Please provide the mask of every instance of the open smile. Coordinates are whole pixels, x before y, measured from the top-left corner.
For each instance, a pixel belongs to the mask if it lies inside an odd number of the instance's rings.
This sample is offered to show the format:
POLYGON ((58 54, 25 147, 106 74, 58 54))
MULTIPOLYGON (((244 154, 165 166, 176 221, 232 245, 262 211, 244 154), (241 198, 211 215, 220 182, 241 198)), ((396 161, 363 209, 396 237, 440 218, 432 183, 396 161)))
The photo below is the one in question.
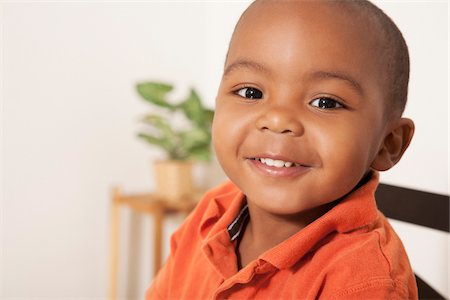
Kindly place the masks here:
POLYGON ((267 165, 267 166, 280 168, 287 167, 285 168, 293 167, 297 167, 302 166, 306 167, 306 166, 301 164, 289 161, 279 160, 281 159, 264 158, 260 157, 262 158, 256 157, 258 158, 253 158, 251 159, 259 161, 262 163, 267 165))
POLYGON ((278 158, 264 157, 256 157, 252 158, 247 159, 253 169, 260 173, 273 177, 294 177, 299 176, 311 169, 311 166, 306 165, 299 163, 283 159, 278 158))

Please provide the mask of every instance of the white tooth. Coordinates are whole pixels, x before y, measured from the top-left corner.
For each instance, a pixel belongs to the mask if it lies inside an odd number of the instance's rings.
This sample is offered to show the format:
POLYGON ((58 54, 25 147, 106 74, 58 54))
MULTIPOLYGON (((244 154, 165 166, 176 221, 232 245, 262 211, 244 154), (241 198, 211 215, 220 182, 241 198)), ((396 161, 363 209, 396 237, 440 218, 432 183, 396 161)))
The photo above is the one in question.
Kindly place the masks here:
POLYGON ((291 162, 285 162, 284 165, 286 167, 290 167, 294 164, 291 162))
POLYGON ((260 158, 259 160, 263 163, 265 163, 265 158, 260 158))
POLYGON ((274 166, 279 168, 284 167, 285 162, 281 160, 274 160, 274 166))
POLYGON ((269 166, 274 166, 274 160, 273 160, 269 158, 265 158, 265 159, 264 163, 268 165, 269 166))

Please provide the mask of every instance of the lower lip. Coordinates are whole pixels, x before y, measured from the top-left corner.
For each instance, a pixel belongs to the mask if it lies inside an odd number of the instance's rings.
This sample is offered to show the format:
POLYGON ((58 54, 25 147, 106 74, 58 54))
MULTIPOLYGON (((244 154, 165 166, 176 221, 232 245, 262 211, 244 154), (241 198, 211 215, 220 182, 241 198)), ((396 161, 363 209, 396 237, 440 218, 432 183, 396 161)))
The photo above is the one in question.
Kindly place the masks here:
POLYGON ((305 173, 311 169, 311 167, 306 166, 302 166, 280 167, 282 168, 267 165, 258 160, 254 159, 247 159, 251 166, 262 174, 274 177, 296 177, 301 175, 305 173))

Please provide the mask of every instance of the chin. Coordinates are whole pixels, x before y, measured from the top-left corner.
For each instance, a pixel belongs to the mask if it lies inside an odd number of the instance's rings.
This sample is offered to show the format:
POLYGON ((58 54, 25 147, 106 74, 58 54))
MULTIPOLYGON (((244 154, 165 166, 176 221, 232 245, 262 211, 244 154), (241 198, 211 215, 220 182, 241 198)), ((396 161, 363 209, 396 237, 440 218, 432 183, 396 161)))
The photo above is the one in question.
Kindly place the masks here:
POLYGON ((289 195, 274 195, 270 193, 258 194, 260 195, 254 195, 254 197, 249 197, 248 199, 257 206, 261 209, 269 213, 279 215, 289 215, 298 214, 311 209, 314 205, 302 201, 300 197, 291 194, 289 195))

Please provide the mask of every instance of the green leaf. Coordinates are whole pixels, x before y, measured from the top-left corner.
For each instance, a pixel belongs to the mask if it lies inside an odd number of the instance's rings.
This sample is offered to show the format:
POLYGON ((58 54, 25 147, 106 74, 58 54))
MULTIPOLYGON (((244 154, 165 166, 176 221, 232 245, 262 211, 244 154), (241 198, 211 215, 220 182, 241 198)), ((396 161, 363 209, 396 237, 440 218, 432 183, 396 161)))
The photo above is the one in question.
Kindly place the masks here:
POLYGON ((158 146, 165 150, 169 152, 171 151, 171 145, 170 141, 166 138, 163 138, 159 137, 144 133, 139 133, 138 136, 140 138, 151 144, 158 146))
POLYGON ((203 146, 205 147, 201 147, 194 149, 192 149, 188 157, 188 159, 202 161, 206 161, 206 162, 211 160, 211 150, 209 146, 203 146))
POLYGON ((179 149, 173 149, 174 151, 169 152, 169 158, 172 160, 186 160, 187 158, 187 154, 185 153, 179 153, 181 152, 177 150, 179 149))
POLYGON ((167 102, 166 97, 169 92, 173 90, 173 86, 168 84, 161 83, 155 82, 146 82, 142 83, 138 83, 136 87, 138 92, 143 98, 149 102, 159 106, 168 108, 174 110, 176 106, 172 105, 171 103, 167 102))
POLYGON ((205 110, 202 105, 200 99, 198 95, 194 89, 192 89, 191 88, 189 97, 183 102, 179 105, 183 110, 186 116, 189 120, 193 121, 196 125, 201 127, 205 125, 205 113, 204 115, 205 110))
POLYGON ((164 136, 169 139, 173 139, 175 133, 172 129, 170 125, 162 116, 155 114, 148 114, 150 115, 146 115, 143 119, 144 122, 150 125, 155 127, 156 129, 161 131, 161 135, 164 136))
POLYGON ((171 114, 177 110, 182 110, 188 120, 190 120, 190 125, 182 131, 177 131, 172 128, 170 114, 166 117, 156 114, 148 114, 142 120, 148 127, 149 131, 140 133, 138 136, 151 144, 159 147, 165 150, 170 159, 181 160, 191 159, 208 161, 212 156, 210 147, 211 141, 211 126, 214 114, 213 110, 206 109, 202 104, 199 96, 195 90, 191 89, 187 98, 176 106, 167 101, 167 94, 173 90, 173 86, 168 84, 155 82, 144 82, 136 85, 137 90, 142 97, 150 103, 161 107, 169 109, 171 114))
POLYGON ((210 143, 210 133, 200 128, 195 128, 191 130, 183 132, 180 133, 181 142, 181 146, 188 152, 191 152, 191 150, 199 147, 208 146, 210 143))
POLYGON ((214 111, 212 110, 206 109, 204 113, 205 115, 205 120, 207 123, 209 127, 212 124, 214 115, 214 111))

